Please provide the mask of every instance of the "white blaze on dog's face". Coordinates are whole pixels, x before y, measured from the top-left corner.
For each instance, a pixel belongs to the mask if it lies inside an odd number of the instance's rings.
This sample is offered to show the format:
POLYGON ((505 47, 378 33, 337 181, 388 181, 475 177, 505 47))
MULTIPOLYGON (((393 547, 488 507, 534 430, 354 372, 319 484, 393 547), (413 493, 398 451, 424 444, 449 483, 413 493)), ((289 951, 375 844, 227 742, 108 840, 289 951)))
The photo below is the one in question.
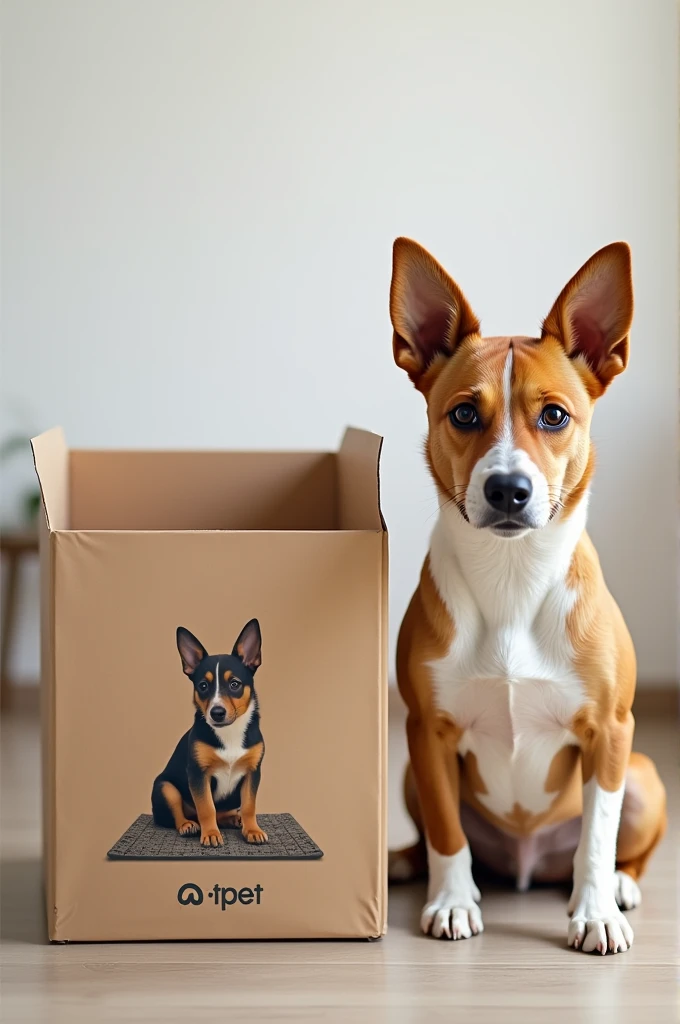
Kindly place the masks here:
POLYGON ((456 284, 424 249, 407 239, 396 240, 390 304, 396 360, 427 399, 429 427, 426 457, 443 500, 452 502, 471 526, 505 537, 517 537, 568 515, 588 488, 593 460, 589 434, 594 401, 626 366, 633 305, 629 247, 615 242, 596 253, 563 290, 545 321, 541 337, 481 337, 479 322, 456 284))

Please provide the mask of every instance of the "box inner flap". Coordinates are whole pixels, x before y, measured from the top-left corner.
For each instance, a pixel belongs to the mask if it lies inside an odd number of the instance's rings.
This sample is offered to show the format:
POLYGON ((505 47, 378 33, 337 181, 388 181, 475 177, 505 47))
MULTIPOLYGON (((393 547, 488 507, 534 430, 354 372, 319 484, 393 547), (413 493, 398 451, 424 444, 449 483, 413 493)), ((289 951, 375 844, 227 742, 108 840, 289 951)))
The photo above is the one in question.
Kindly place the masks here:
POLYGON ((63 431, 60 427, 56 427, 32 439, 31 445, 36 473, 38 477, 46 520, 50 530, 67 529, 69 525, 69 452, 63 431))
POLYGON ((325 453, 186 451, 80 451, 71 452, 71 530, 332 530, 337 528, 335 454, 325 453))
POLYGON ((386 530, 380 504, 380 458, 383 440, 379 435, 355 428, 347 428, 337 458, 338 488, 338 519, 340 528, 344 530, 386 530))
POLYGON ((354 428, 347 429, 339 452, 277 452, 68 450, 62 431, 58 427, 35 438, 32 444, 48 524, 52 530, 115 530, 120 531, 245 530, 282 531, 385 530, 380 503, 379 463, 382 437, 354 428))

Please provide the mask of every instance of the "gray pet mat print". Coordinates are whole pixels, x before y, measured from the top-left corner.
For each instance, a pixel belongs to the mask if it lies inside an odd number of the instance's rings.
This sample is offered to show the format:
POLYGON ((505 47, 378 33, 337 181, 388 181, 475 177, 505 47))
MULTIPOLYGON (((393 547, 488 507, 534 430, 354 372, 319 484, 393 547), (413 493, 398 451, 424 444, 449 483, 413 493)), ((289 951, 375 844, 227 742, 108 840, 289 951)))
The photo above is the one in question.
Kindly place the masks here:
POLYGON ((224 847, 201 846, 198 836, 180 836, 175 830, 156 826, 151 815, 141 814, 107 853, 109 859, 230 859, 234 860, 309 859, 318 859, 324 856, 322 852, 290 813, 258 814, 258 822, 268 835, 268 844, 249 844, 237 829, 221 829, 224 847))

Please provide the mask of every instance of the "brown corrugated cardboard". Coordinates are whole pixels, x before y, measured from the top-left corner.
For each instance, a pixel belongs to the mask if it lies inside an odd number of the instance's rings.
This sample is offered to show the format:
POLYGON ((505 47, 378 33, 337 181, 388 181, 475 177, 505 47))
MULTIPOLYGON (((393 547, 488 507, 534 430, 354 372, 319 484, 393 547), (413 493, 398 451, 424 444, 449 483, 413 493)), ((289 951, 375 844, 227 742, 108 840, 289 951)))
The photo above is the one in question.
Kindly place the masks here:
POLYGON ((59 430, 36 437, 32 445, 45 508, 41 554, 43 581, 42 627, 46 891, 50 939, 61 941, 166 939, 376 937, 384 933, 386 908, 386 691, 387 536, 379 507, 379 437, 349 429, 338 453, 178 452, 69 451, 59 430), (210 858, 170 860, 110 860, 106 854, 140 815, 151 813, 151 786, 193 720, 192 683, 183 673, 174 633, 179 625, 191 631, 211 654, 229 653, 245 622, 257 618, 262 633, 262 662, 255 679, 266 751, 257 801, 257 813, 291 815, 324 855, 310 860, 210 858), (256 890, 259 899, 223 903, 214 892, 256 890), (189 883, 201 890, 201 903, 182 902, 179 892, 189 883))

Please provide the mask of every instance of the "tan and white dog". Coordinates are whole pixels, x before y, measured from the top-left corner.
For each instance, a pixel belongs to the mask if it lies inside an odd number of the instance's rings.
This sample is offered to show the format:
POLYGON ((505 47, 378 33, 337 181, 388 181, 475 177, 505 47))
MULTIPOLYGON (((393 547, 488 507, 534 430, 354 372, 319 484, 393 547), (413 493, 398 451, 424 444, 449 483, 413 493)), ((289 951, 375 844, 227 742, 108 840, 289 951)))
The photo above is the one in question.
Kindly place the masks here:
POLYGON ((390 301, 395 360, 426 399, 429 425, 425 454, 440 497, 440 512, 420 580, 401 627, 397 656, 398 684, 408 710, 407 730, 410 759, 405 781, 406 803, 421 836, 417 844, 390 856, 391 879, 409 879, 429 870, 428 894, 421 921, 423 931, 436 937, 467 938, 483 931, 471 856, 527 888, 530 881, 573 881, 567 944, 587 952, 623 952, 632 944, 633 932, 622 912, 641 902, 637 881, 666 826, 665 792, 652 761, 631 751, 634 723, 631 711, 636 679, 635 650, 621 614, 606 587, 596 553, 584 527, 595 457, 589 435, 594 402, 627 364, 633 301, 629 246, 621 241, 599 250, 566 285, 545 321, 541 337, 481 337, 479 322, 459 288, 430 254, 412 240, 396 240, 390 301))

